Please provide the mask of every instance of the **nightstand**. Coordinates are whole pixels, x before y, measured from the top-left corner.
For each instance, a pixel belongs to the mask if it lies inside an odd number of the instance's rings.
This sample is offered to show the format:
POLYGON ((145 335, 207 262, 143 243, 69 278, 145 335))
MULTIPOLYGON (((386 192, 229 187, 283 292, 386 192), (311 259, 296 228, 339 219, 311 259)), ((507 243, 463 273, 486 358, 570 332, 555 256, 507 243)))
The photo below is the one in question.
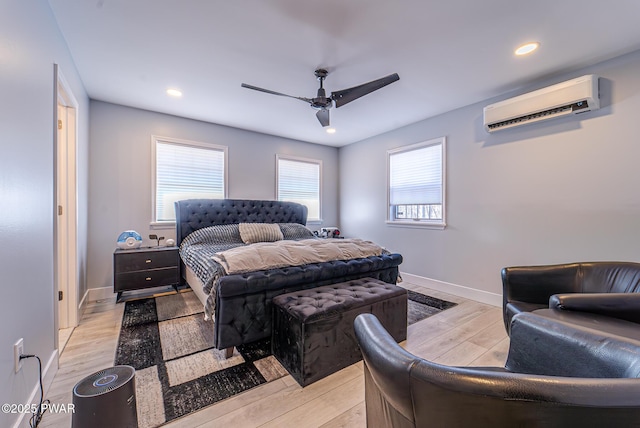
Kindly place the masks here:
POLYGON ((177 286, 179 282, 179 260, 178 247, 148 247, 128 250, 116 249, 114 253, 113 265, 114 271, 114 290, 117 294, 117 301, 119 302, 123 292, 162 286, 177 286))

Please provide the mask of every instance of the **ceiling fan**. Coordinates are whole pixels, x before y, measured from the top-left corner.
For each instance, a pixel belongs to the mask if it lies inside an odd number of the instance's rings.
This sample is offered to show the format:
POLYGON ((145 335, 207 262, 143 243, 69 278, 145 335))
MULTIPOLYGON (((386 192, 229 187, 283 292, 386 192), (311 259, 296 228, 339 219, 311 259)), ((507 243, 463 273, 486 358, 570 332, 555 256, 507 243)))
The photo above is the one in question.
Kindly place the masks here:
POLYGON ((333 105, 337 108, 342 106, 361 97, 399 80, 399 75, 395 73, 384 77, 361 85, 346 89, 333 92, 327 98, 323 83, 328 74, 328 70, 320 68, 315 71, 315 75, 320 82, 320 87, 315 98, 309 98, 293 96, 269 90, 243 83, 241 85, 242 87, 270 94, 298 99, 303 101, 309 103, 311 107, 318 110, 316 116, 323 127, 330 126, 330 117, 329 110, 333 105))

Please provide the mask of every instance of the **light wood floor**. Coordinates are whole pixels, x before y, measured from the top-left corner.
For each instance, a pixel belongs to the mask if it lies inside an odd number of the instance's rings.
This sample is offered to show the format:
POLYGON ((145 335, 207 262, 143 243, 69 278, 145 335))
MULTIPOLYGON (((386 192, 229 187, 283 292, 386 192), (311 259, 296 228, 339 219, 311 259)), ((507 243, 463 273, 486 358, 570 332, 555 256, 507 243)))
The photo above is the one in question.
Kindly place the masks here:
MULTIPOLYGON (((362 361, 305 388, 301 388, 290 375, 266 384, 169 423, 164 427, 183 428, 232 426, 236 428, 251 427, 328 427, 365 427, 364 385, 362 361)), ((458 303, 455 307, 410 326, 408 330, 408 340, 401 344, 412 353, 439 363, 449 365, 500 366, 504 364, 509 344, 502 320, 502 309, 404 282, 404 287, 458 303)), ((46 397, 53 403, 67 404, 72 402, 72 388, 80 379, 99 370, 113 365, 124 304, 116 304, 114 299, 89 304, 78 327, 74 330, 60 359, 58 372, 46 397)), ((40 427, 71 427, 71 415, 46 413, 40 427)))
POLYGON ((58 348, 61 355, 63 351, 67 344, 74 329, 75 328, 71 327, 69 328, 59 329, 58 334, 58 348))

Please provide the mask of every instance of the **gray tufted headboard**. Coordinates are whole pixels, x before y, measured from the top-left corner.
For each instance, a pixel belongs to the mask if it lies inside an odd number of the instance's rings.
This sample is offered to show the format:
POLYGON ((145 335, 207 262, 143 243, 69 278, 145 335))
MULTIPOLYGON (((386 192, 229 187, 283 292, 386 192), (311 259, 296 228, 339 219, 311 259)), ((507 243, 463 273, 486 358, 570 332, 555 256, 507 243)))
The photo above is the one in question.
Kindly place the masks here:
POLYGON ((176 245, 180 245, 183 239, 195 230, 214 225, 240 223, 298 223, 306 226, 307 214, 307 207, 298 203, 267 200, 208 199, 189 199, 175 202, 176 218, 176 245))

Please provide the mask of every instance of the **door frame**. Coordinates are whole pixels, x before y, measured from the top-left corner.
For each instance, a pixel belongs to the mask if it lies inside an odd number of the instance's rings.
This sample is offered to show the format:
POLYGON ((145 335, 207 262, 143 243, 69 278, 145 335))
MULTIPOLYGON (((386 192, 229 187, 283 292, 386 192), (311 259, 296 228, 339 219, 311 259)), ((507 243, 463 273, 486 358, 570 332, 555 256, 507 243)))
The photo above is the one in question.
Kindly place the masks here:
POLYGON ((58 332, 60 328, 77 326, 79 317, 78 297, 80 280, 79 276, 78 245, 77 168, 78 103, 60 69, 59 64, 54 64, 54 205, 54 314, 55 346, 58 350, 58 332), (61 119, 65 130, 61 141, 58 125, 61 119), (63 107, 66 117, 59 117, 59 106, 63 107), (62 302, 58 302, 58 296, 61 290, 64 296, 62 302), (62 215, 59 214, 59 207, 62 207, 62 215))

